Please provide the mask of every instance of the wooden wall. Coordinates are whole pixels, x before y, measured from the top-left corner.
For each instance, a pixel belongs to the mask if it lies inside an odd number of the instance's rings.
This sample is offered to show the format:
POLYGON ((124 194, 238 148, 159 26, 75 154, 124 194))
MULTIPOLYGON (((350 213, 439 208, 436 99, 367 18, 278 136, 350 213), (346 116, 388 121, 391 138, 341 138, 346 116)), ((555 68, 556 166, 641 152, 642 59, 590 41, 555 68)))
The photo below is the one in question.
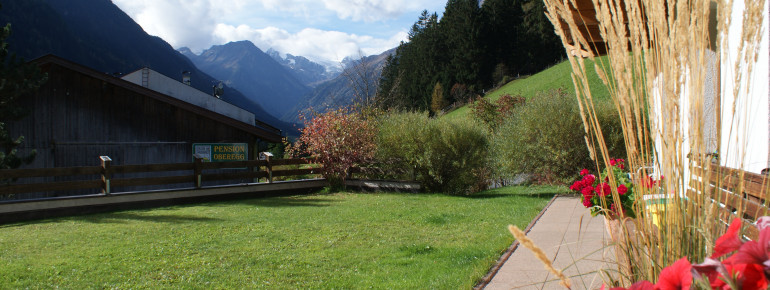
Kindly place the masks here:
POLYGON ((12 136, 24 135, 26 139, 19 151, 24 152, 34 149, 38 152, 33 163, 22 168, 45 168, 100 165, 99 155, 111 156, 114 165, 192 162, 192 143, 238 142, 248 143, 253 147, 256 139, 253 135, 163 102, 137 92, 129 86, 116 85, 57 64, 47 63, 40 68, 48 74, 48 81, 34 97, 23 100, 23 105, 32 111, 25 119, 8 124, 12 136))

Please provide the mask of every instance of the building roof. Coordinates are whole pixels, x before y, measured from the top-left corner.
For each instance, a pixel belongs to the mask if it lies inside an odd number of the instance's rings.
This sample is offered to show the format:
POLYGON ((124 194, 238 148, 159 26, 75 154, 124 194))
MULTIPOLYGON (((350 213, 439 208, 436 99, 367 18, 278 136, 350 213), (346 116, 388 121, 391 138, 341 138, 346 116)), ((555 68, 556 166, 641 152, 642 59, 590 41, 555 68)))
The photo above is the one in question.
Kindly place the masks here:
MULTIPOLYGON (((261 128, 201 107, 181 100, 173 97, 111 75, 103 73, 76 63, 69 61, 54 55, 49 54, 31 61, 42 67, 49 65, 56 65, 88 76, 148 97, 171 105, 192 113, 229 126, 236 129, 243 131, 265 141, 277 143, 282 141, 281 131, 269 125, 265 128, 261 128)), ((255 121, 259 124, 265 124, 259 121, 255 121)))
POLYGON ((149 68, 145 67, 121 77, 122 79, 142 86, 159 92, 186 102, 244 122, 251 125, 256 124, 254 114, 211 95, 203 92, 189 85, 162 74, 149 68))

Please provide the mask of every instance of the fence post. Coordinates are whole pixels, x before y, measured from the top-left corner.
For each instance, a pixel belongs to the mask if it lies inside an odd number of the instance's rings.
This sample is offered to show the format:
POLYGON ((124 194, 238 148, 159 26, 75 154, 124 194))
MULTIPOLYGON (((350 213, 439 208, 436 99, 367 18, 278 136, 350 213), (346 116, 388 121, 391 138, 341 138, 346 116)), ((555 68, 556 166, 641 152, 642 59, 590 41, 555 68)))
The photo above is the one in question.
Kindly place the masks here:
POLYGON ((194 181, 195 187, 196 189, 200 189, 202 185, 202 164, 203 156, 199 154, 194 154, 194 181))
POLYGON ((111 193, 110 178, 111 180, 111 170, 110 166, 112 161, 110 157, 106 156, 100 156, 101 164, 102 191, 102 193, 106 195, 110 195, 111 193))
POLYGON ((273 183, 272 169, 272 165, 270 164, 270 160, 273 155, 272 153, 268 152, 262 152, 261 151, 259 160, 265 160, 267 164, 266 163, 266 167, 268 175, 268 183, 273 183))

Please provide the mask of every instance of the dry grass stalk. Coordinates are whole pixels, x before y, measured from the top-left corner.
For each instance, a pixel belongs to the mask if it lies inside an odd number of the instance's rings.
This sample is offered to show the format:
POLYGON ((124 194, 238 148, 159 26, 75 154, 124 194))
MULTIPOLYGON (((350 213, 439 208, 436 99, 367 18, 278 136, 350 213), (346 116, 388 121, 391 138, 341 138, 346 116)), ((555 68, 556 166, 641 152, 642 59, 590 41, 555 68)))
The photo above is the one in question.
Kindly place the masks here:
MULTIPOLYGON (((743 77, 751 75, 757 57, 763 17, 764 0, 746 0, 738 56, 730 56, 727 49, 720 50, 727 40, 724 34, 730 26, 733 0, 644 1, 592 0, 599 31, 607 47, 607 58, 597 58, 585 53, 594 64, 590 69, 587 60, 568 53, 578 102, 586 131, 587 145, 596 158, 596 166, 609 163, 609 156, 594 107, 594 100, 587 76, 587 69, 595 70, 610 93, 613 102, 621 117, 630 168, 636 169, 652 165, 667 179, 663 189, 645 189, 640 178, 636 179, 636 212, 645 212, 644 195, 666 194, 669 199, 659 227, 653 225, 651 215, 641 215, 635 223, 640 238, 628 241, 621 247, 635 263, 632 277, 620 277, 624 284, 640 280, 656 281, 661 269, 684 255, 698 262, 705 257, 715 238, 722 234, 725 215, 704 193, 710 182, 709 177, 693 180, 693 172, 711 163, 708 153, 712 153, 720 140, 707 133, 717 126, 705 121, 720 113, 704 105, 708 101, 704 92, 711 89, 718 92, 720 79, 708 83, 709 72, 715 72, 723 58, 734 57, 735 65, 733 80, 736 86, 731 93, 733 97, 719 107, 732 109, 734 119, 747 109, 739 95, 751 89, 750 82, 743 77), (715 21, 718 34, 712 35, 709 28, 715 21)), ((577 13, 578 0, 545 0, 547 15, 568 52, 575 49, 590 51, 593 40, 581 34, 581 28, 592 20, 577 13)), ((740 145, 735 148, 721 148, 720 156, 726 152, 741 151, 740 145)), ((745 144, 746 137, 731 133, 739 141, 732 144, 745 144)), ((638 175, 643 176, 652 173, 641 168, 638 175)), ((619 203, 618 194, 614 191, 612 202, 619 203)), ((744 128, 732 128, 736 132, 749 132, 744 128)), ((615 180, 610 180, 612 188, 616 188, 615 180)))
POLYGON ((509 230, 516 240, 523 246, 532 251, 536 258, 542 262, 545 268, 561 280, 559 284, 566 288, 571 289, 571 283, 569 279, 563 274, 561 270, 556 269, 548 258, 544 251, 540 248, 530 239, 526 235, 526 234, 517 227, 513 225, 509 225, 509 230))

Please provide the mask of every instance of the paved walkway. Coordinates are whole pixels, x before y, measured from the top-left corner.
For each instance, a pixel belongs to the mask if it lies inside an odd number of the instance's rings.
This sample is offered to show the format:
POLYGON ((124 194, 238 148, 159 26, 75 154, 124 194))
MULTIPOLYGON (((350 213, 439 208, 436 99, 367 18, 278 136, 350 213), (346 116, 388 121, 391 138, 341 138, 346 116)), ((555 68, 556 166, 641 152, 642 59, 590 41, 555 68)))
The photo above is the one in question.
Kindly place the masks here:
MULTIPOLYGON (((606 242, 609 238, 604 225, 604 221, 601 216, 591 217, 590 213, 580 202, 580 197, 562 196, 556 197, 540 218, 536 222, 527 235, 541 248, 545 251, 557 269, 562 269, 572 283, 572 289, 599 289, 602 284, 602 278, 598 271, 600 269, 611 269, 612 265, 606 263, 610 256, 614 255, 606 242)), ((504 263, 485 289, 562 289, 557 278, 544 269, 542 263, 525 247, 519 245, 504 263)))

